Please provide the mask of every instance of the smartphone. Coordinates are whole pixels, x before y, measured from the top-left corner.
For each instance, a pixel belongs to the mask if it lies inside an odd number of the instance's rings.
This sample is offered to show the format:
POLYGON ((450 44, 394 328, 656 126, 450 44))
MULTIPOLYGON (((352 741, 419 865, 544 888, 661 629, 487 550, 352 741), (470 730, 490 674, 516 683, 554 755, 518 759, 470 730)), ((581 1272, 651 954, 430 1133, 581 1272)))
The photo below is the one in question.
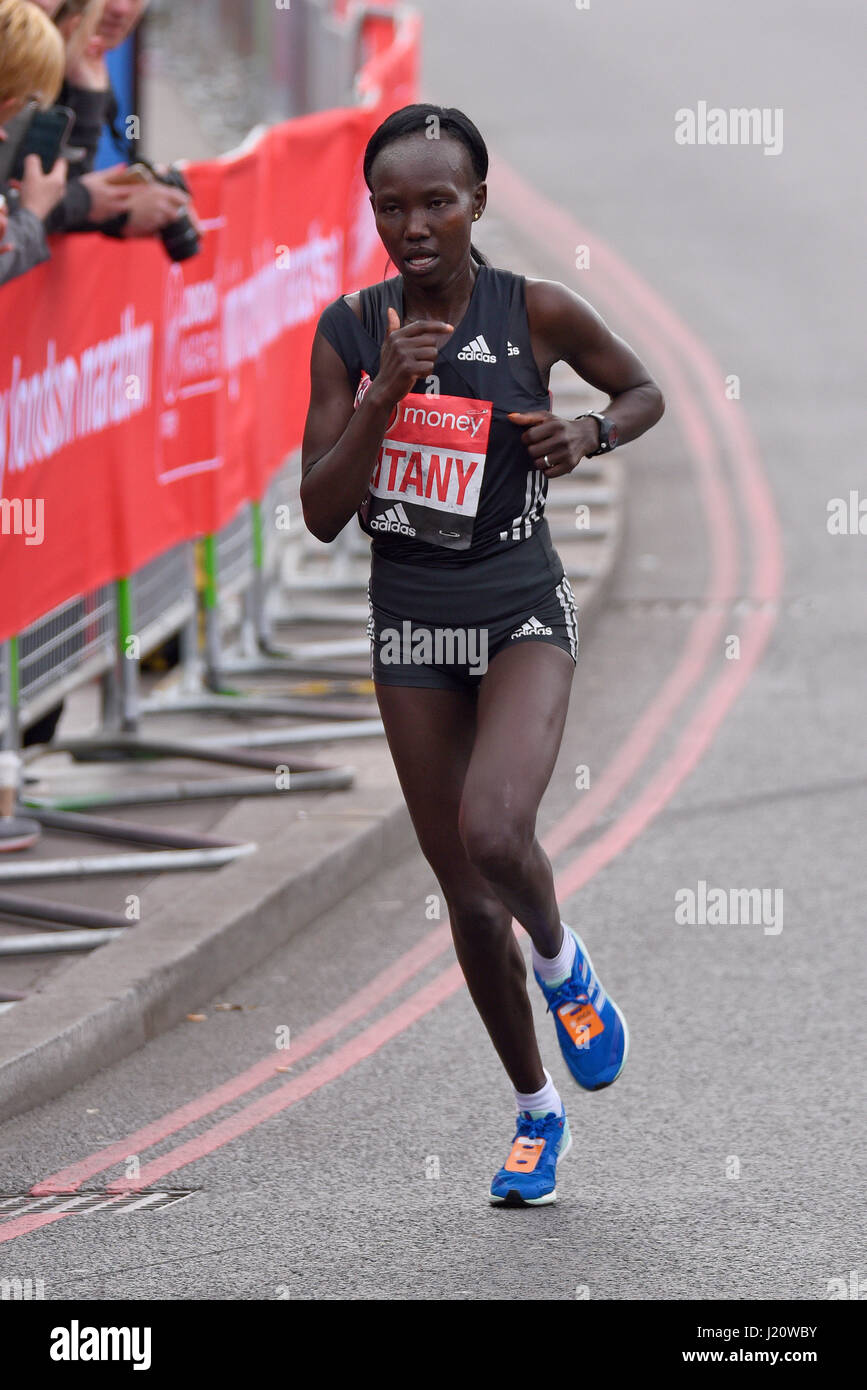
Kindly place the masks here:
POLYGON ((69 107, 55 106, 45 111, 36 111, 32 116, 24 138, 19 146, 11 177, 17 179, 23 178, 25 158, 31 154, 37 154, 40 158, 43 171, 49 173, 62 152, 76 115, 69 107))
POLYGON ((20 147, 28 133, 28 129, 38 108, 38 102, 34 99, 30 99, 19 113, 4 123, 3 128, 5 139, 0 142, 0 184, 6 183, 13 175, 13 170, 20 147))

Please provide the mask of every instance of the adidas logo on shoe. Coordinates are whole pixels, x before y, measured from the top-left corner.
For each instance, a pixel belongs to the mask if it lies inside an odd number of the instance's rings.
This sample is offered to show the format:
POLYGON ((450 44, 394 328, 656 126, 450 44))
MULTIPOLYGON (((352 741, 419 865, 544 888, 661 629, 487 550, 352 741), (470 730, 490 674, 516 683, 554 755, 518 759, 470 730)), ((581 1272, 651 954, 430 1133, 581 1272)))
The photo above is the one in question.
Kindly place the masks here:
POLYGON ((458 361, 477 361, 487 363, 496 363, 497 359, 496 355, 492 354, 483 336, 479 334, 458 353, 458 361))
POLYGON ((511 634, 510 640, 520 636, 531 635, 553 635, 553 629, 549 626, 543 626, 535 616, 531 616, 521 627, 511 634))
POLYGON ((398 503, 369 521, 372 529, 409 536, 416 536, 416 530, 411 524, 402 504, 398 503))

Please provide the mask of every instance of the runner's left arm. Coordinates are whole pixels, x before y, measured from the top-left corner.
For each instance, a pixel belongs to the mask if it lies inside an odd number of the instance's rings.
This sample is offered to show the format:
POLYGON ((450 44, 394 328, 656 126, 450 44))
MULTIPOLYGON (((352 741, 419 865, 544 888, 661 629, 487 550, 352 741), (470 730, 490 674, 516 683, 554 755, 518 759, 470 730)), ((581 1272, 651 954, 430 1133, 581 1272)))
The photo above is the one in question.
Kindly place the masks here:
MULTIPOLYGON (((537 360, 545 378, 552 364, 565 360, 582 379, 610 397, 600 411, 617 425, 619 445, 637 438, 659 421, 665 409, 664 396, 641 360, 625 341, 616 335, 588 302, 564 285, 555 282, 527 280, 526 288, 527 313, 537 360)), ((550 478, 571 472, 583 458, 597 449, 599 442, 599 423, 594 419, 567 420, 548 412, 511 413, 514 423, 527 427, 522 438, 531 456, 550 478)))

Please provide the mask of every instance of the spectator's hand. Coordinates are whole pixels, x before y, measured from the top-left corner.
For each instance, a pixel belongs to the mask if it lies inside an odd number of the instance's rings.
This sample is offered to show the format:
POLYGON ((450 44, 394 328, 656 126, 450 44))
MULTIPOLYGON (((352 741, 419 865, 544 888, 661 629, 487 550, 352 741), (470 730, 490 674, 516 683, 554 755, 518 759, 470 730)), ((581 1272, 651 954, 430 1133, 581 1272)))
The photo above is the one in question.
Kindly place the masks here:
POLYGON ((99 223, 110 220, 129 209, 133 185, 112 183, 111 178, 128 166, 120 164, 109 169, 96 171, 81 176, 80 181, 87 189, 91 200, 91 206, 88 215, 88 222, 99 223))
POLYGON ((65 76, 70 85, 86 90, 105 91, 109 88, 109 75, 104 56, 105 49, 103 41, 95 35, 88 44, 82 54, 68 62, 65 76))
POLYGON ((33 212, 40 220, 44 220, 62 198, 66 187, 67 177, 67 160, 58 159, 49 173, 44 173, 40 158, 37 154, 29 154, 24 161, 24 176, 22 180, 9 180, 10 186, 19 189, 21 206, 33 212))
POLYGON ((128 205, 129 216, 122 235, 129 237, 144 237, 154 235, 179 217, 183 211, 191 212, 190 198, 178 189, 157 183, 132 189, 128 205))
POLYGON ((0 194, 0 253, 7 252, 14 249, 11 244, 6 242, 5 238, 8 225, 8 211, 5 198, 0 194))

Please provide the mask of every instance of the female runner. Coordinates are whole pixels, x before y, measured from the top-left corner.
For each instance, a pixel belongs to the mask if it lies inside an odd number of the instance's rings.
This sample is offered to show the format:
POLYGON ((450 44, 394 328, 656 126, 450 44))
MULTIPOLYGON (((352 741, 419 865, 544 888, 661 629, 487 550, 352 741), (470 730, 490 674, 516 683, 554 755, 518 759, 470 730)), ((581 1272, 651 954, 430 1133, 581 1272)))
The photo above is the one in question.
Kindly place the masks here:
POLYGON ((478 128, 459 110, 418 103, 393 113, 376 129, 365 150, 364 172, 380 238, 399 274, 332 303, 322 313, 312 350, 310 403, 303 446, 301 496, 306 525, 321 541, 332 542, 355 514, 372 540, 370 603, 371 669, 387 739, 418 840, 445 897, 456 951, 471 995, 514 1089, 518 1116, 513 1146, 488 1195, 495 1204, 545 1204, 556 1200, 556 1165, 571 1143, 564 1106, 538 1051, 521 950, 511 927, 514 917, 530 934, 535 975, 554 1018, 560 1047, 573 1078, 587 1091, 609 1086, 621 1072, 628 1050, 627 1023, 598 981, 581 938, 560 919, 550 862, 535 837, 536 814, 558 755, 578 651, 574 600, 543 515, 548 481, 575 470, 580 461, 640 436, 664 413, 662 395, 635 354, 584 300, 563 285, 494 269, 471 244, 471 229, 485 211, 488 155, 478 128), (604 413, 563 420, 550 412, 549 368, 560 359, 610 397, 604 413))

